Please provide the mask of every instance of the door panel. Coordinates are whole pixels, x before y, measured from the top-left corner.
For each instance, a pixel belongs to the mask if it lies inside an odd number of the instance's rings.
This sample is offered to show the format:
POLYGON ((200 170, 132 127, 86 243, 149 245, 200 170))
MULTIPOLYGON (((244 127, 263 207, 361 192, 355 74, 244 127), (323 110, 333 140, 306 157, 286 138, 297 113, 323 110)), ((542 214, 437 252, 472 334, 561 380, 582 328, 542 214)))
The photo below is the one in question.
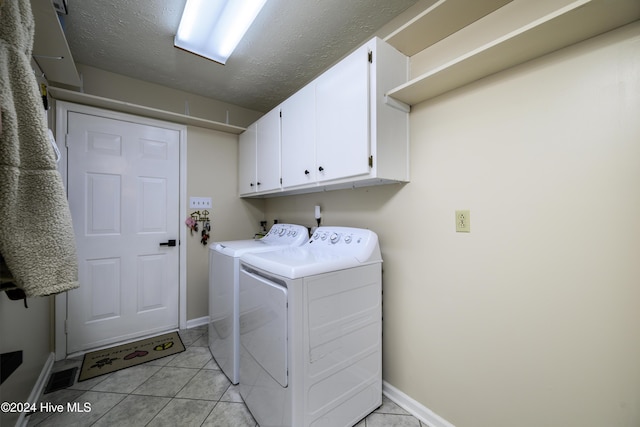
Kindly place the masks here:
POLYGON ((178 327, 179 247, 159 246, 162 242, 179 237, 179 131, 85 114, 70 112, 68 116, 68 189, 79 260, 79 288, 68 293, 67 354, 175 328, 178 327))
POLYGON ((238 190, 240 195, 250 194, 256 192, 257 187, 256 183, 257 166, 256 162, 257 124, 253 122, 239 137, 239 142, 238 146, 239 154, 238 179, 238 190))
POLYGON ((288 335, 288 319, 287 288, 242 269, 240 275, 240 290, 242 297, 239 304, 240 312, 240 336, 241 344, 256 362, 275 380, 283 387, 288 387, 288 353, 287 349, 288 335))
POLYGON ((91 308, 87 319, 89 322, 112 318, 116 317, 120 315, 120 269, 120 258, 106 258, 102 259, 87 260, 86 265, 87 271, 86 280, 87 285, 92 288, 91 308))
POLYGON ((316 84, 316 112, 317 116, 316 131, 317 135, 316 154, 317 180, 322 181, 350 177, 369 173, 368 157, 370 152, 369 95, 369 63, 367 59, 368 47, 366 44, 341 61, 318 78, 316 84))
POLYGON ((282 166, 282 180, 283 187, 290 187, 312 183, 316 181, 315 152, 315 122, 316 118, 315 99, 315 87, 313 83, 306 86, 288 99, 282 105, 281 134, 282 166))
POLYGON ((262 117, 257 122, 257 143, 256 147, 257 159, 256 169, 257 189, 258 192, 274 190, 280 188, 280 141, 281 137, 280 132, 280 109, 273 109, 262 117))

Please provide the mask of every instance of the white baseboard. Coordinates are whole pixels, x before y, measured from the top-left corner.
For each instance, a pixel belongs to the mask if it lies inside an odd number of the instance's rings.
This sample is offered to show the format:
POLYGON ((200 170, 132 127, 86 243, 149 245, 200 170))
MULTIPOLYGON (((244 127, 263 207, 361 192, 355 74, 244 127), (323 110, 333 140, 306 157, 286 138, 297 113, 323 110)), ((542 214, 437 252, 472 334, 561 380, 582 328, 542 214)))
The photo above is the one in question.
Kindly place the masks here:
MULTIPOLYGON (((42 394, 47 383, 49 377, 51 373, 55 360, 55 353, 50 353, 30 394, 27 401, 31 404, 37 404, 39 399, 42 394)), ((16 427, 26 427, 28 420, 26 417, 26 413, 22 412, 16 423, 16 427)))
POLYGON ((206 325, 209 323, 209 316, 205 316, 200 318, 188 320, 187 323, 187 329, 195 328, 196 327, 206 325))
POLYGON ((385 381, 383 381, 383 394, 399 406, 403 408, 429 427, 455 427, 455 426, 431 410, 396 388, 385 381))

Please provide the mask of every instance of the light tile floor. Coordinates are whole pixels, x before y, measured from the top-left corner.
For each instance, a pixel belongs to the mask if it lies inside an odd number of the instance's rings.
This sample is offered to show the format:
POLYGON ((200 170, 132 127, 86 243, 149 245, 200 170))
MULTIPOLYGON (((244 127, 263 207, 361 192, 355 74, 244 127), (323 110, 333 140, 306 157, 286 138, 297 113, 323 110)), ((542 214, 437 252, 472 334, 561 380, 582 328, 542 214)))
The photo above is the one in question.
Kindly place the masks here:
MULTIPOLYGON (((63 427, 104 426, 112 427, 139 426, 161 427, 165 426, 256 427, 257 423, 243 402, 237 386, 232 385, 219 368, 209 352, 207 326, 179 331, 186 348, 185 352, 81 382, 75 382, 71 387, 41 396, 40 402, 64 405, 66 411, 58 413, 36 413, 28 416, 28 426, 59 426, 63 427), (90 403, 90 412, 66 412, 67 402, 77 402, 81 409, 85 403, 90 403)), ((383 395, 383 405, 356 425, 356 427, 421 427, 426 426, 383 395)), ((73 358, 55 363, 54 372, 81 365, 82 358, 73 358)))

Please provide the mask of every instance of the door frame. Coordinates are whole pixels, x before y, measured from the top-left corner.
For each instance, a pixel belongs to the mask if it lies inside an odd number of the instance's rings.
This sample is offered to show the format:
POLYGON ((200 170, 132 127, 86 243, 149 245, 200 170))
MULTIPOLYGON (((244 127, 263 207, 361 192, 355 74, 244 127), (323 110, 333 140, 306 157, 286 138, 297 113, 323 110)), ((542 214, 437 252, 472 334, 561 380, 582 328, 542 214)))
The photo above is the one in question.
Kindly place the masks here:
MULTIPOLYGON (((186 148, 187 142, 187 126, 110 110, 72 103, 64 101, 56 101, 55 114, 56 132, 56 139, 60 148, 61 158, 58 166, 68 198, 67 181, 68 169, 66 139, 68 123, 68 113, 73 112, 91 115, 145 125, 161 127, 178 131, 179 135, 179 218, 186 218, 187 212, 186 202, 187 198, 186 148)), ((55 360, 64 360, 67 356, 67 336, 65 331, 67 315, 67 293, 55 295, 55 323, 54 334, 55 360)), ((179 329, 186 329, 187 325, 186 288, 186 244, 187 240, 186 227, 181 226, 181 221, 179 227, 179 268, 179 286, 178 305, 179 329)))

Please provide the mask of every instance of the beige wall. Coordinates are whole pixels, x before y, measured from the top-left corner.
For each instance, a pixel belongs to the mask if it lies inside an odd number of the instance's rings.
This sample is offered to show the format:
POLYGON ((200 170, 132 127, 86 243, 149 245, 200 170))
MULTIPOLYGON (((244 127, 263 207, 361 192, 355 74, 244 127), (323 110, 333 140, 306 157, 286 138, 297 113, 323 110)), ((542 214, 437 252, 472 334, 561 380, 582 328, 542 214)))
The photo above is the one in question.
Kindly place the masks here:
MULTIPOLYGON (((189 127, 187 131, 187 198, 186 203, 188 215, 197 210, 188 208, 188 200, 189 196, 211 197, 213 208, 209 209, 212 229, 209 242, 227 240, 250 239, 259 229, 259 223, 263 217, 262 209, 264 204, 263 200, 245 200, 237 197, 237 170, 238 136, 196 127, 189 127)), ((201 237, 199 232, 187 237, 187 319, 192 320, 208 316, 208 247, 200 243, 201 237)))
MULTIPOLYGON (((0 292, 0 354, 23 350, 23 362, 0 387, 0 402, 26 402, 51 352, 50 335, 50 297, 28 298, 28 308, 24 308, 23 301, 10 301, 4 292, 0 292)), ((0 426, 14 426, 20 414, 0 412, 0 426)))
POLYGON ((265 218, 313 225, 313 205, 322 205, 324 224, 368 227, 379 233, 384 262, 384 379, 458 427, 639 426, 640 422, 640 253, 640 191, 640 82, 640 23, 635 24, 536 60, 413 107, 411 115, 412 182, 407 184, 267 199, 265 218), (454 233, 454 210, 471 210, 471 234, 454 233))
POLYGON ((209 120, 226 123, 228 111, 229 124, 242 127, 246 127, 260 117, 262 113, 227 103, 151 83, 146 82, 81 64, 77 64, 77 68, 82 78, 83 84, 83 91, 88 94, 150 107, 180 114, 187 114, 185 108, 188 103, 188 115, 209 120))

